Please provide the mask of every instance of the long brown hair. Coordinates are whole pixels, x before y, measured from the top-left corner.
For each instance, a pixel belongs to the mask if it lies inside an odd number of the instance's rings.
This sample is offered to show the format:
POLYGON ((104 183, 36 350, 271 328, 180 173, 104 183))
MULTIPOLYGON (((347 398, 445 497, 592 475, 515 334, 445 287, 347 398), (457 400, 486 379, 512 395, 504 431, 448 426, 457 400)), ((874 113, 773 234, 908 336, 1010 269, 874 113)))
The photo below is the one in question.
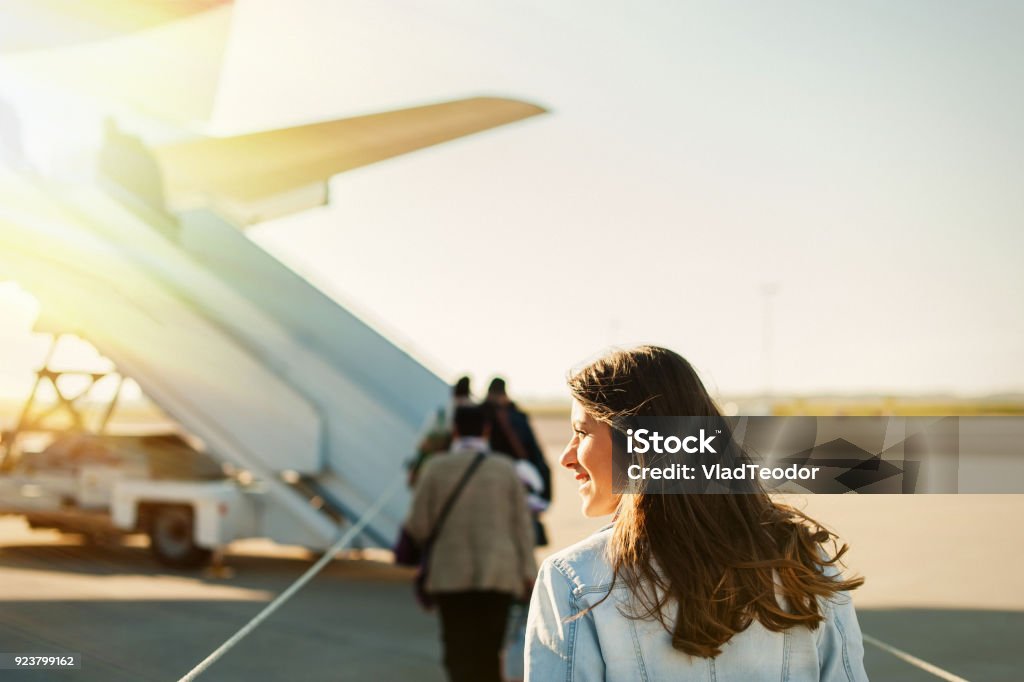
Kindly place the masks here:
MULTIPOLYGON (((624 580, 634 598, 630 618, 659 620, 670 634, 673 647, 693 656, 716 657, 730 638, 756 621, 771 631, 779 632, 798 625, 815 629, 824 618, 819 600, 862 586, 863 578, 844 579, 834 567, 849 548, 830 531, 795 508, 777 503, 762 490, 745 494, 623 495, 609 547, 615 580, 624 580), (678 605, 675 622, 670 622, 670 604, 678 605), (776 595, 783 597, 788 608, 781 607, 776 595)), ((570 375, 570 391, 590 415, 612 427, 623 417, 672 416, 717 417, 720 413, 691 365, 678 354, 660 347, 644 346, 607 355, 570 375)))

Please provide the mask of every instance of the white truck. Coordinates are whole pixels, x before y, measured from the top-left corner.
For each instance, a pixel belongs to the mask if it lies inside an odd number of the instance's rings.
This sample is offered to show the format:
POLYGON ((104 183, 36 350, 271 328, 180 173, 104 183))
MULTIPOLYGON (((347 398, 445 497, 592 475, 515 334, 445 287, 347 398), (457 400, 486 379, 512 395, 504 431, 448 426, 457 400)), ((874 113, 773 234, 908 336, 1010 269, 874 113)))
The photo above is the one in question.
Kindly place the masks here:
POLYGON ((237 538, 258 534, 252 524, 258 517, 256 498, 228 476, 216 461, 196 450, 174 433, 139 436, 94 435, 81 432, 60 436, 40 452, 23 451, 0 478, 0 514, 23 515, 30 526, 83 534, 92 540, 106 540, 123 533, 147 533, 153 553, 164 564, 177 567, 193 567, 207 562, 213 550, 237 538))

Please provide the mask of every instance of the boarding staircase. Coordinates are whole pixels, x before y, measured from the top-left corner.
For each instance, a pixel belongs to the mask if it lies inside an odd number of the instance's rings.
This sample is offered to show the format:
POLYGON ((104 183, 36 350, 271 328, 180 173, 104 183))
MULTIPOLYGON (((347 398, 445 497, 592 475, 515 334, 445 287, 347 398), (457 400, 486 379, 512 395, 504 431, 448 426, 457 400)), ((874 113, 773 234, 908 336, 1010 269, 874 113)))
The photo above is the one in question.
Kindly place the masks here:
MULTIPOLYGON (((344 526, 362 514, 403 473, 402 462, 411 455, 423 423, 447 398, 446 383, 412 357, 290 269, 209 208, 172 215, 108 182, 61 184, 0 169, 2 195, 13 199, 0 206, 0 279, 13 279, 40 300, 43 326, 75 333, 88 340, 186 430, 203 441, 211 455, 256 475, 278 510, 299 522, 294 544, 326 548, 344 526)), ((360 546, 383 546, 393 539, 409 502, 407 493, 394 496, 361 533, 360 546)))

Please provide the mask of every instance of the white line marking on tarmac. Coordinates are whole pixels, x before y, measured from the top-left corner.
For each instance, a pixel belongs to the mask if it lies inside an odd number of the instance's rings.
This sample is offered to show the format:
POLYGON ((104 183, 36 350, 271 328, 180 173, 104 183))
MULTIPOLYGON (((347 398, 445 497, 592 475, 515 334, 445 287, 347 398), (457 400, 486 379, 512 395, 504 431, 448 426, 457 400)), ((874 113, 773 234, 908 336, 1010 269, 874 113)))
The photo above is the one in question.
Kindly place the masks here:
POLYGON ((866 634, 862 634, 863 640, 880 648, 912 665, 948 682, 969 682, 968 680, 949 672, 899 649, 894 647, 866 634))
POLYGON ((354 539, 369 522, 398 491, 405 484, 405 477, 399 476, 377 501, 366 510, 325 553, 318 561, 239 630, 184 676, 177 682, 191 682, 199 677, 214 663, 229 651, 318 574, 335 556, 354 539))

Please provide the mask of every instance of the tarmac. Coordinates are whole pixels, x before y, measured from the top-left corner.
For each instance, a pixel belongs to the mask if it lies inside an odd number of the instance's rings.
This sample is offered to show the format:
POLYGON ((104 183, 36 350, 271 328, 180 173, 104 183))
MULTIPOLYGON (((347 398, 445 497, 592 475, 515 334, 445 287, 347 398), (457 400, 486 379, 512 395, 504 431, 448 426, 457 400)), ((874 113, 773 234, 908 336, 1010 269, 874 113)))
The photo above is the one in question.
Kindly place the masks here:
MULTIPOLYGON (((80 653, 82 668, 62 671, 0 671, 0 680, 151 681, 177 680, 232 634, 311 565, 314 558, 303 550, 254 540, 235 546, 227 561, 233 577, 168 570, 155 563, 140 540, 116 546, 84 546, 77 537, 29 529, 17 518, 0 519, 0 653, 80 653)), ((899 496, 850 496, 790 496, 789 500, 840 533, 851 544, 848 567, 868 580, 854 596, 864 634, 962 679, 1015 682, 1024 679, 1024 588, 1014 567, 1024 564, 1020 519, 1024 518, 1023 495, 899 496)), ((443 680, 436 617, 419 609, 412 597, 409 571, 387 564, 380 553, 336 560, 272 617, 211 668, 202 680, 443 680)), ((546 519, 552 544, 538 556, 582 538, 605 521, 580 518, 573 477, 556 473, 556 502, 546 519)), ((871 679, 912 682, 942 679, 872 644, 866 644, 866 664, 871 679)), ((537 419, 536 425, 553 467, 570 428, 560 420, 537 419)))

